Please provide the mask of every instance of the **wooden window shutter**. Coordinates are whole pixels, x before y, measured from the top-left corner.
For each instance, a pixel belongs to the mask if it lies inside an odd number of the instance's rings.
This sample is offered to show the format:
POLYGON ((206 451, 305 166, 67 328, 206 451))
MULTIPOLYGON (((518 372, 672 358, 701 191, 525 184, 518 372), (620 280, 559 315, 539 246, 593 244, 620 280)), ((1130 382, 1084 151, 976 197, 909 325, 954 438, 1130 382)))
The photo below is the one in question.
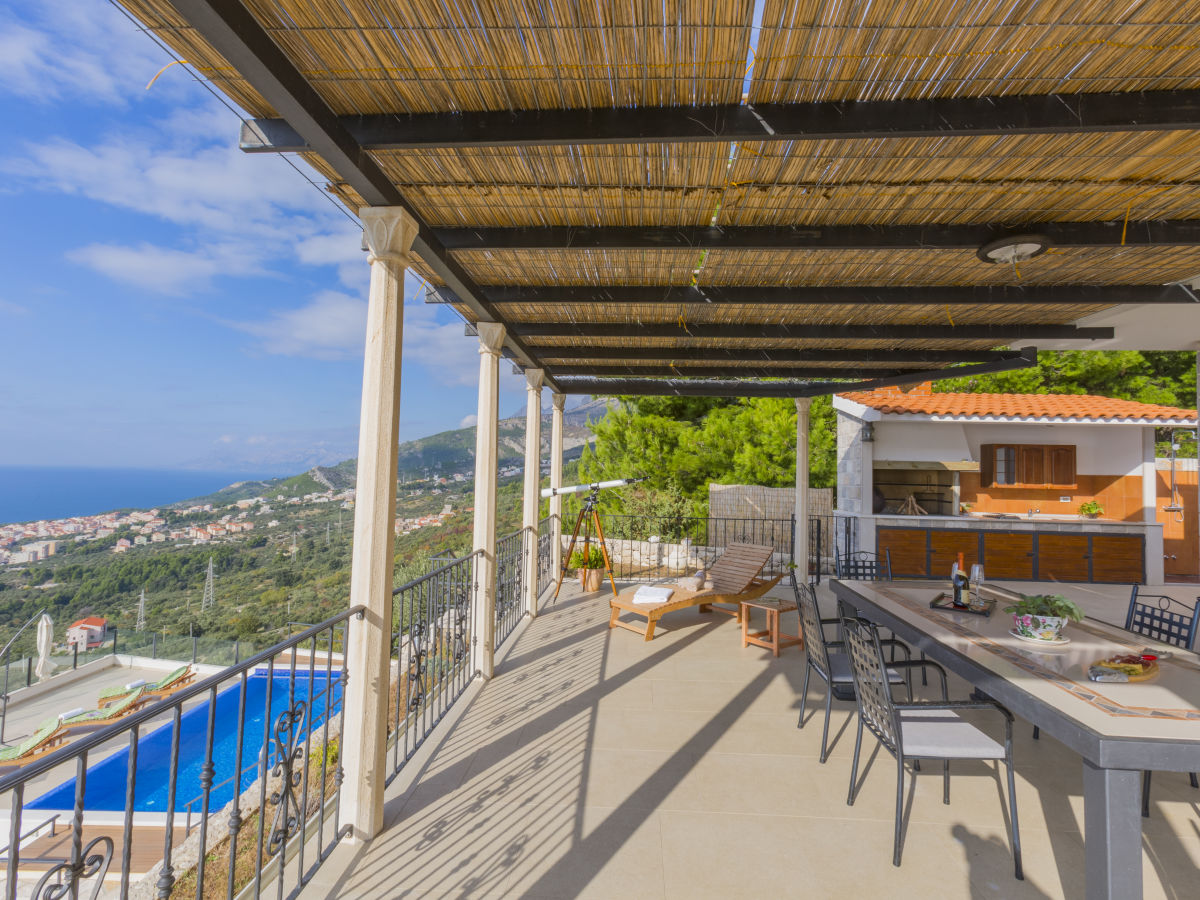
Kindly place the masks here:
POLYGON ((1050 447, 1050 484, 1067 486, 1076 484, 1076 446, 1050 447))
POLYGON ((1045 447, 1040 446, 1018 446, 1017 483, 1027 485, 1041 485, 1046 483, 1045 447))
POLYGON ((980 466, 981 470, 980 475, 981 487, 989 488, 994 486, 995 468, 995 451, 996 445, 992 444, 983 444, 980 448, 980 466))

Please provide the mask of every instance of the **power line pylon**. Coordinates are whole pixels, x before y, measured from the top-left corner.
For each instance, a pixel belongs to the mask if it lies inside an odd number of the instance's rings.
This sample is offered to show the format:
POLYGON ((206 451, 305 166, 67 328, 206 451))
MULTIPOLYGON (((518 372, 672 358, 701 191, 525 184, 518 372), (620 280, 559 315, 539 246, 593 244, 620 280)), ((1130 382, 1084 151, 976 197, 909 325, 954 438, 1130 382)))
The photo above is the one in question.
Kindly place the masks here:
POLYGON ((145 604, 146 600, 144 587, 139 598, 137 618, 135 629, 137 632, 141 632, 145 629, 146 623, 146 619, 145 604))
POLYGON ((215 606, 214 573, 213 557, 210 556, 208 565, 207 574, 201 606, 201 611, 205 611, 215 606))

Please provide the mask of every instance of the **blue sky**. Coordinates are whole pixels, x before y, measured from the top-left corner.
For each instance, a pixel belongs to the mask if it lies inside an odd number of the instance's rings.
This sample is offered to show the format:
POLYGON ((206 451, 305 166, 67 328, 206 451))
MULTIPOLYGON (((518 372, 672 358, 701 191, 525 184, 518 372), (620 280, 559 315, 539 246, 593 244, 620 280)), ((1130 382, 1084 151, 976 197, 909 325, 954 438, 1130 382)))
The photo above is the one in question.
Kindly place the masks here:
MULTIPOLYGON (((170 66, 148 90, 146 85, 171 58, 109 3, 72 0, 30 0, 0 7, 0 315, 0 465, 75 465, 221 469, 281 474, 355 455, 368 269, 356 222, 319 189, 319 177, 297 160, 242 154, 236 147, 239 120, 182 66, 170 66)), ((424 305, 411 278, 406 301, 401 439, 415 438, 470 422, 476 407, 477 345, 448 310, 424 305)), ((524 402, 523 382, 502 362, 501 415, 518 411, 524 402)))

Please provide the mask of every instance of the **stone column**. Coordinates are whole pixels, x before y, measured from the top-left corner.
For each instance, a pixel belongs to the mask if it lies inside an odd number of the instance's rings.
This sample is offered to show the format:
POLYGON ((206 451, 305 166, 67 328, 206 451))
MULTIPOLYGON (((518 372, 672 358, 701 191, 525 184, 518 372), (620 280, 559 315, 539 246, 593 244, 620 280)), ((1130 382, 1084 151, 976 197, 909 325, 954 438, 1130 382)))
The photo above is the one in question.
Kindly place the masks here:
POLYGON ((472 650, 476 670, 485 678, 492 678, 494 661, 495 608, 497 567, 496 552, 496 492, 498 476, 497 464, 499 359, 506 332, 502 323, 478 323, 480 366, 478 401, 475 480, 474 489, 474 531, 473 550, 482 552, 475 562, 476 603, 472 650))
MULTIPOLYGON (((550 448, 550 487, 557 489, 562 487, 563 461, 563 435, 564 413, 566 395, 561 393, 552 393, 551 443, 550 448)), ((552 520, 552 569, 556 581, 562 572, 562 496, 556 494, 550 498, 549 513, 552 520)))
POLYGON ((806 584, 809 573, 808 565, 809 555, 809 504, 808 499, 809 477, 809 442, 811 398, 795 398, 797 417, 796 431, 795 512, 795 561, 798 567, 797 579, 800 584, 806 584))
POLYGON ((404 276, 418 225, 405 210, 393 206, 360 209, 371 267, 362 392, 350 593, 350 604, 366 607, 362 621, 352 620, 348 643, 348 680, 345 691, 347 733, 341 742, 346 788, 343 799, 346 821, 352 826, 354 840, 369 840, 382 829, 386 758, 385 752, 390 674, 395 503, 397 472, 404 276))
POLYGON ((538 610, 538 529, 540 501, 540 490, 541 395, 544 373, 543 369, 527 369, 525 373, 527 384, 527 409, 523 510, 523 526, 525 534, 526 567, 525 572, 526 607, 531 617, 536 617, 538 610))
POLYGON ((1153 427, 1146 427, 1142 429, 1143 442, 1143 459, 1141 468, 1142 490, 1143 521, 1151 523, 1156 522, 1157 494, 1157 484, 1155 430, 1153 427))

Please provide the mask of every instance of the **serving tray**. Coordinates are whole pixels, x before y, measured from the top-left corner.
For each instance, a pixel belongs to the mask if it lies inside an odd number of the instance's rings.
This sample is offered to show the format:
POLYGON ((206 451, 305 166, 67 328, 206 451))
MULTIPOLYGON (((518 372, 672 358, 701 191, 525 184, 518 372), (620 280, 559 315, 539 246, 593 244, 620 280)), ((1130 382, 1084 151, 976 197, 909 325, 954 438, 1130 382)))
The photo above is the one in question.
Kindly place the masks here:
POLYGON ((995 598, 986 598, 983 609, 977 609, 966 606, 959 607, 954 605, 952 595, 942 592, 937 595, 930 603, 930 608, 939 610, 974 614, 989 617, 994 610, 997 602, 995 598))

